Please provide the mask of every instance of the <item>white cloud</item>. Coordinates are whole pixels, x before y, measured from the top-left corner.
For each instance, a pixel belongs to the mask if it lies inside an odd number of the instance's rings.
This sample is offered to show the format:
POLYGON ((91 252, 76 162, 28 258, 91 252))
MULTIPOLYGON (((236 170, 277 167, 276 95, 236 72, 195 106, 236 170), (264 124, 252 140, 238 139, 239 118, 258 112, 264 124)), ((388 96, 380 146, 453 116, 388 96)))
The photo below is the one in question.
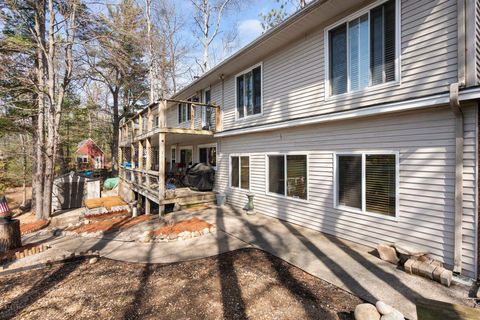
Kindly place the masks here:
POLYGON ((238 27, 238 33, 240 41, 240 42, 242 46, 248 43, 249 43, 262 34, 263 30, 260 20, 256 19, 250 19, 246 20, 243 20, 239 22, 238 27))

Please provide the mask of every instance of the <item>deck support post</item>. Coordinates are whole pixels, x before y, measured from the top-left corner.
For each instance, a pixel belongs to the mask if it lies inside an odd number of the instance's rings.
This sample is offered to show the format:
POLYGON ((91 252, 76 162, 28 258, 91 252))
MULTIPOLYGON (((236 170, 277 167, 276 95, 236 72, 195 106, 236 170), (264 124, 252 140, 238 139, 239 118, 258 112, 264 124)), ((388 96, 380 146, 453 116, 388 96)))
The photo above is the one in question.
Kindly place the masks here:
POLYGON ((145 205, 144 203, 145 213, 146 215, 150 215, 151 213, 151 201, 147 198, 149 197, 145 197, 145 205))
MULTIPOLYGON (((165 211, 164 209, 164 205, 160 204, 165 197, 165 147, 166 133, 160 131, 159 136, 159 175, 158 179, 159 191, 158 189, 159 195, 158 194, 159 204, 159 214, 163 215, 165 211)), ((162 99, 159 104, 159 124, 160 128, 166 128, 166 115, 167 101, 162 99)))

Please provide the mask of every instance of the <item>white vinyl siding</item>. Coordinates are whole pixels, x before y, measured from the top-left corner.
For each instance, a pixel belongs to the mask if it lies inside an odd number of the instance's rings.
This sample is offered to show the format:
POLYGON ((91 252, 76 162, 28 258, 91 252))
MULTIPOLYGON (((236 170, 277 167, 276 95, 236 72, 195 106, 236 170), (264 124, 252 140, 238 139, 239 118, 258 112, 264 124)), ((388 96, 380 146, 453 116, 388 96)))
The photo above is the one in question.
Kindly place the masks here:
MULTIPOLYGON (((255 194, 255 207, 258 212, 286 220, 313 229, 374 247, 381 242, 405 241, 428 249, 434 257, 445 263, 449 267, 453 266, 454 238, 455 131, 454 126, 454 117, 449 106, 413 112, 364 118, 348 121, 339 121, 313 126, 296 127, 290 129, 222 138, 221 149, 218 158, 217 187, 219 192, 227 192, 228 201, 239 208, 245 204, 245 194, 238 189, 228 188, 228 167, 229 155, 240 151, 250 153, 250 191, 255 194), (377 214, 371 215, 334 208, 334 161, 336 153, 347 153, 355 150, 398 151, 399 159, 398 215, 395 219, 377 214), (309 200, 303 202, 285 197, 274 197, 265 192, 268 183, 266 154, 273 152, 290 153, 301 152, 308 151, 309 200)), ((464 199, 463 236, 463 267, 465 275, 474 277, 476 268, 476 254, 477 192, 476 188, 477 114, 476 108, 465 105, 464 199)))
MULTIPOLYGON (((304 37, 262 59, 262 117, 247 117, 238 122, 236 117, 235 76, 226 77, 222 88, 221 81, 212 87, 212 97, 217 95, 216 101, 222 106, 223 118, 223 129, 227 130, 261 124, 270 123, 370 106, 446 92, 449 84, 457 81, 457 57, 456 0, 443 0, 438 2, 427 0, 403 0, 398 4, 401 11, 396 15, 401 19, 398 28, 400 40, 398 51, 402 54, 398 59, 399 67, 398 82, 387 83, 380 86, 343 95, 329 97, 325 89, 325 30, 336 21, 330 21, 314 30, 307 32, 304 37)), ((357 9, 335 19, 338 21, 363 8, 359 5, 357 9)))

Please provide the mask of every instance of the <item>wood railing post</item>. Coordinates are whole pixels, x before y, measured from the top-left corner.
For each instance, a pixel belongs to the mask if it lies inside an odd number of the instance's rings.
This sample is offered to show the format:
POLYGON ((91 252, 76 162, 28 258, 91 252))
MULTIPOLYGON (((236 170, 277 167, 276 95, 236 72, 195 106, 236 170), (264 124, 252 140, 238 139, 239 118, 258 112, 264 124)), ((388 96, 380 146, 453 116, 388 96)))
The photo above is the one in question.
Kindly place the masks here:
POLYGON ((159 133, 159 166, 158 185, 159 191, 158 189, 159 195, 158 193, 159 203, 159 212, 161 216, 164 212, 164 207, 161 203, 165 196, 165 137, 166 133, 159 133))
POLYGON ((221 112, 220 107, 216 106, 215 109, 215 123, 216 121, 215 130, 217 132, 219 132, 221 128, 220 127, 221 124, 220 119, 220 114, 221 112))
POLYGON ((195 107, 193 103, 191 105, 190 103, 191 113, 190 127, 193 131, 195 128, 195 107))

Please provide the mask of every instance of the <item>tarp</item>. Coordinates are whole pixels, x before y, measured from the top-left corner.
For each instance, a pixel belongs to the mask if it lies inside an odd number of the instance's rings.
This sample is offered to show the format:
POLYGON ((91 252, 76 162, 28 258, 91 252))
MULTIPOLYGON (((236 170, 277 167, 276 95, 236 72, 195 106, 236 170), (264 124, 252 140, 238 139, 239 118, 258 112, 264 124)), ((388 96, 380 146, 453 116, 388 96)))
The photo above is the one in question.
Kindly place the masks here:
POLYGON ((110 178, 106 179, 103 185, 105 189, 110 190, 111 190, 117 187, 119 183, 119 178, 117 177, 113 178, 110 178))
POLYGON ((215 171, 212 166, 203 163, 199 163, 194 165, 189 169, 188 169, 184 178, 183 183, 187 186, 193 189, 201 191, 209 191, 213 190, 215 178, 215 171))

